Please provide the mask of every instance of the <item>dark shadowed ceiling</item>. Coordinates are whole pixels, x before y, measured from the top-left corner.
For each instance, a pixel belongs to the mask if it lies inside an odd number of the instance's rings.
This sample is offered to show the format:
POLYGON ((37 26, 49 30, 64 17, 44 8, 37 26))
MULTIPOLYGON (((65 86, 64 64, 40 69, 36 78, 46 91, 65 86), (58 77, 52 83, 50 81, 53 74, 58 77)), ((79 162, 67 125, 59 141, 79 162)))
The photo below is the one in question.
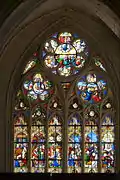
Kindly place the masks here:
MULTIPOLYGON (((0 26, 2 25, 4 21, 17 6, 21 3, 27 0, 3 0, 5 1, 0 1, 0 26)), ((117 16, 120 17, 120 0, 99 0, 100 2, 104 2, 105 6, 106 5, 111 9, 112 9, 117 16)))
POLYGON ((3 1, 4 0, 0 1, 0 27, 2 25, 4 21, 7 17, 8 16, 9 16, 14 9, 21 3, 25 1, 26 0, 5 0, 3 1))

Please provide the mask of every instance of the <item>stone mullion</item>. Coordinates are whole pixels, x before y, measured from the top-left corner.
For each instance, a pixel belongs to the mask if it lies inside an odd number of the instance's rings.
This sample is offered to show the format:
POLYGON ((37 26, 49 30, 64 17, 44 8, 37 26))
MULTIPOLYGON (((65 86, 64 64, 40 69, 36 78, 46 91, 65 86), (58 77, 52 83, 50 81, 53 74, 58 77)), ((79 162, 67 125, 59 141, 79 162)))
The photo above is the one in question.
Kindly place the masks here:
POLYGON ((48 116, 49 112, 47 112, 47 117, 46 122, 44 128, 45 126, 45 135, 46 133, 45 139, 46 137, 45 146, 45 173, 48 173, 48 137, 49 123, 49 117, 48 116))
POLYGON ((28 146, 28 172, 31 172, 31 135, 32 121, 32 110, 30 110, 30 116, 28 122, 28 139, 29 137, 28 146))
POLYGON ((64 118, 63 133, 63 173, 67 173, 67 159, 68 145, 68 102, 67 98, 65 98, 64 109, 64 118))
POLYGON ((81 154, 82 158, 82 168, 81 169, 83 174, 84 172, 84 149, 85 143, 84 136, 85 122, 84 116, 83 114, 82 124, 81 129, 82 127, 82 132, 81 130, 82 134, 81 133, 82 137, 81 148, 82 152, 81 154))
POLYGON ((102 110, 100 107, 100 113, 98 121, 98 138, 99 136, 98 141, 98 172, 101 173, 101 152, 102 154, 101 149, 101 132, 102 124, 101 126, 102 122, 102 110))

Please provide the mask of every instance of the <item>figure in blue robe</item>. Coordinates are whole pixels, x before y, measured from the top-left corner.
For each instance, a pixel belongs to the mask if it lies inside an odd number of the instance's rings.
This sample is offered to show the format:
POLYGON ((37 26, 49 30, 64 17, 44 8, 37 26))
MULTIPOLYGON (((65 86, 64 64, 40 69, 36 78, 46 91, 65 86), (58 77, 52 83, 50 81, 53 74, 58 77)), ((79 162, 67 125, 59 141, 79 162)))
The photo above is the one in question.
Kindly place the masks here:
POLYGON ((97 142, 97 138, 98 140, 97 135, 93 132, 91 132, 87 135, 88 137, 91 141, 92 142, 97 142))
POLYGON ((76 134, 71 136, 73 137, 72 138, 73 142, 78 143, 82 140, 81 139, 80 135, 76 134))
POLYGON ((20 167, 20 164, 18 160, 15 160, 15 167, 20 167))
POLYGON ((85 94, 85 96, 83 96, 84 94, 84 92, 82 92, 83 95, 81 96, 85 99, 83 100, 86 100, 90 101, 91 100, 92 92, 88 91, 90 92, 86 91, 85 94))
POLYGON ((74 168, 75 164, 74 159, 72 158, 68 160, 68 164, 69 166, 73 166, 74 168))
POLYGON ((58 152, 55 152, 53 164, 51 164, 55 167, 59 167, 61 165, 57 162, 59 161, 56 159, 58 155, 58 152))
POLYGON ((60 165, 58 162, 58 160, 54 160, 53 163, 54 168, 55 167, 59 167, 60 165))

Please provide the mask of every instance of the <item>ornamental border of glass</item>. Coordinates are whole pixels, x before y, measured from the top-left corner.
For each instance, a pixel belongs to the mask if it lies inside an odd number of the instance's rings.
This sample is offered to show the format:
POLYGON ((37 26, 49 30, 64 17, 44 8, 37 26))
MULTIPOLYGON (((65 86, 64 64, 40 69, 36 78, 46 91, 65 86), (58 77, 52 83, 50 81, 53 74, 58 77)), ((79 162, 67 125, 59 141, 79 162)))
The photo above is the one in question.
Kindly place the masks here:
POLYGON ((38 173, 63 173, 61 172, 70 173, 115 173, 115 116, 113 104, 113 95, 103 74, 108 72, 104 66, 104 62, 100 56, 96 54, 90 57, 89 47, 85 41, 79 38, 78 34, 72 34, 68 32, 54 33, 43 45, 40 52, 39 50, 34 52, 23 71, 21 83, 16 95, 15 103, 13 113, 14 140, 13 147, 14 160, 13 171, 21 173, 27 172, 38 173), (50 77, 44 69, 50 70, 51 74, 58 77, 59 81, 56 85, 53 79, 51 82, 50 77), (72 76, 72 80, 68 78, 72 76))

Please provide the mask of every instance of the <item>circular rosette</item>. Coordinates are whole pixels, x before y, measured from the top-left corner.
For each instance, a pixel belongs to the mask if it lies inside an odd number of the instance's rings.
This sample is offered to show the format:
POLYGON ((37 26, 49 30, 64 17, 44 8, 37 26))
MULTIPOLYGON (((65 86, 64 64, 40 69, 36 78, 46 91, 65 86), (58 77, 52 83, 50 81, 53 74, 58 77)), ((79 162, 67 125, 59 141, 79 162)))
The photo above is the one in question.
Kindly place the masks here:
POLYGON ((84 102, 95 103, 101 102, 107 93, 107 83, 103 80, 99 79, 95 74, 87 74, 89 75, 85 76, 78 82, 77 87, 77 94, 80 95, 81 98, 84 102))
POLYGON ((48 41, 45 43, 45 49, 47 52, 54 53, 58 45, 58 43, 54 40, 52 39, 48 41))
POLYGON ((48 56, 44 59, 46 60, 44 61, 46 66, 50 68, 54 68, 57 67, 58 64, 57 61, 54 56, 48 56))
POLYGON ((78 39, 78 37, 74 36, 72 36, 72 34, 68 32, 63 32, 56 36, 57 35, 52 36, 53 39, 51 40, 46 41, 45 48, 43 51, 45 51, 46 54, 44 55, 45 59, 44 60, 45 66, 47 66, 49 68, 54 68, 51 72, 58 75, 63 76, 68 76, 76 74, 80 71, 78 70, 83 67, 87 59, 88 55, 87 47, 86 43, 82 40, 78 39))
POLYGON ((38 100, 36 99, 40 100, 39 99, 43 101, 48 99, 49 97, 53 92, 53 87, 52 82, 51 82, 47 80, 45 81, 41 75, 42 74, 38 73, 34 75, 32 80, 28 80, 24 82, 23 87, 23 91, 26 96, 27 94, 27 97, 31 100, 38 100))

